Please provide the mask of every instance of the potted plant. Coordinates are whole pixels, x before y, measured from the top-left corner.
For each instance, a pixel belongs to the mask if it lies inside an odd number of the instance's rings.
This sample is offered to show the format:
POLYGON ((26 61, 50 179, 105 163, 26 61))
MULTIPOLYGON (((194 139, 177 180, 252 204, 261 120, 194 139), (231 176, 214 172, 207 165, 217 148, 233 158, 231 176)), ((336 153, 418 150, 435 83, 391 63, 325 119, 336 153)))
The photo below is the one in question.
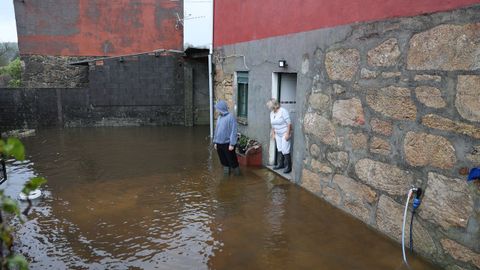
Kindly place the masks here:
POLYGON ((239 164, 246 166, 262 166, 262 154, 261 145, 258 141, 251 139, 245 135, 239 133, 238 135, 237 152, 237 156, 239 164))

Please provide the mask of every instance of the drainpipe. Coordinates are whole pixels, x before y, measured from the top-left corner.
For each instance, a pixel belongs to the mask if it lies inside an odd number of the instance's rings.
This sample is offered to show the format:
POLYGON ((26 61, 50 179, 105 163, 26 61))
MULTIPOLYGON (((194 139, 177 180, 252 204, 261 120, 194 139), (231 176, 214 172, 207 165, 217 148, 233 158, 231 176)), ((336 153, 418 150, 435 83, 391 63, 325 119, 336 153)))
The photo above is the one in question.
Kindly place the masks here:
POLYGON ((209 91, 210 113, 210 138, 213 143, 214 131, 214 106, 213 102, 214 97, 213 90, 213 76, 212 63, 214 39, 214 29, 215 29, 214 25, 215 19, 214 21, 215 11, 215 0, 212 0, 212 4, 211 9, 212 13, 211 38, 211 42, 209 50, 208 60, 209 76, 209 91))
POLYGON ((213 80, 212 63, 213 45, 210 45, 210 48, 208 58, 209 81, 209 90, 210 118, 210 139, 213 140, 213 135, 214 137, 213 130, 214 119, 213 100, 213 80))

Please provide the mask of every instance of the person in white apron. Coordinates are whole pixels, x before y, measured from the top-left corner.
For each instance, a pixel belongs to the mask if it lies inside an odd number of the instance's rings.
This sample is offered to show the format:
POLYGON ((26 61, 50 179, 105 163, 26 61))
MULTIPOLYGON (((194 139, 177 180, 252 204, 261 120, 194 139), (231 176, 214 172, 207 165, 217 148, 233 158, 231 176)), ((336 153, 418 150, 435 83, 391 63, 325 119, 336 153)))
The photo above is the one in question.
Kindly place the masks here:
POLYGON ((276 145, 278 153, 277 156, 277 164, 274 168, 274 170, 278 170, 284 168, 284 173, 290 173, 292 169, 291 158, 291 142, 292 128, 290 116, 288 111, 284 108, 280 107, 279 103, 276 99, 272 99, 267 102, 267 107, 271 110, 270 117, 271 125, 272 127, 271 136, 275 138, 276 145))

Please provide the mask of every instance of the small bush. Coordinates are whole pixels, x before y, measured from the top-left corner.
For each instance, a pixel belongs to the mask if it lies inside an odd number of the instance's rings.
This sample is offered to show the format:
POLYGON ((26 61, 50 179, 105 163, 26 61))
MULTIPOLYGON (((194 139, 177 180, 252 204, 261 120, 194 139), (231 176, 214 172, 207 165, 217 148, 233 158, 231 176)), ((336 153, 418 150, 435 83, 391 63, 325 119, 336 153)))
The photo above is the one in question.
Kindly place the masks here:
POLYGON ((9 87, 17 88, 21 86, 21 80, 19 79, 12 79, 14 80, 10 80, 8 84, 9 87))
POLYGON ((8 75, 12 78, 9 82, 9 87, 19 87, 21 84, 21 79, 22 67, 21 62, 19 58, 16 58, 14 61, 10 62, 7 66, 3 67, 0 68, 0 75, 8 75))

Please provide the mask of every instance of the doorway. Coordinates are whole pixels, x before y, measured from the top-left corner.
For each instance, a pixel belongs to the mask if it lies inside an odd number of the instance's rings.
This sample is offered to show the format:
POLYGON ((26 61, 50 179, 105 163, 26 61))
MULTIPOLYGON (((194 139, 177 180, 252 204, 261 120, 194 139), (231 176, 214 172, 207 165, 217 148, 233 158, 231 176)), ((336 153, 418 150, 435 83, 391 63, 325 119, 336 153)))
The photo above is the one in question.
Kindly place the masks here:
MULTIPOLYGON (((277 99, 282 107, 288 110, 292 124, 292 132, 296 117, 296 99, 297 77, 297 73, 272 73, 272 98, 277 99)), ((269 153, 269 164, 274 166, 276 159, 277 151, 276 149, 275 140, 271 138, 270 142, 269 153)), ((294 146, 294 140, 292 136, 292 150, 294 146)))

